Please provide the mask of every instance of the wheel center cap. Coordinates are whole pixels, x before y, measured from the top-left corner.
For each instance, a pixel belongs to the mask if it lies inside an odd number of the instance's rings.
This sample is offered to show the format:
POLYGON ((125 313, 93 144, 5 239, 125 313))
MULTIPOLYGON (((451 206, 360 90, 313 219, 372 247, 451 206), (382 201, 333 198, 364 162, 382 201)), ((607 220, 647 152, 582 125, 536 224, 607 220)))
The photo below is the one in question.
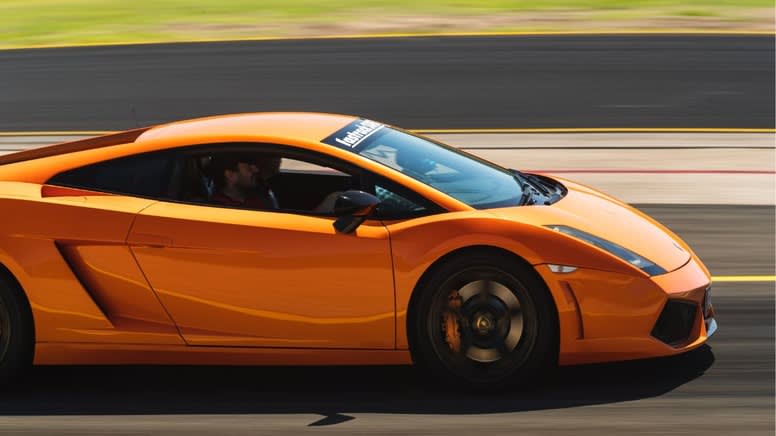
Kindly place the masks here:
POLYGON ((475 316, 474 323, 474 328, 480 335, 485 335, 491 332, 495 327, 495 323, 491 314, 486 313, 484 314, 479 314, 475 316))

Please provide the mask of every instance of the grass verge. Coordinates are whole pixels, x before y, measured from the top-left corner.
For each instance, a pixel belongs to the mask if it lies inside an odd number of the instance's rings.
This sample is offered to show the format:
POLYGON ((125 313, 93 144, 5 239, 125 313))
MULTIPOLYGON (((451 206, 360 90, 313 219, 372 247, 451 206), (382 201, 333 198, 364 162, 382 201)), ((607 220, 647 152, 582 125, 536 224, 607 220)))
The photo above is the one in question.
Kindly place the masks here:
POLYGON ((554 0, 426 0, 421 2, 411 0, 130 0, 1 0, 0 5, 0 48, 31 46, 253 38, 367 34, 533 31, 728 30, 774 31, 774 0, 554 0))

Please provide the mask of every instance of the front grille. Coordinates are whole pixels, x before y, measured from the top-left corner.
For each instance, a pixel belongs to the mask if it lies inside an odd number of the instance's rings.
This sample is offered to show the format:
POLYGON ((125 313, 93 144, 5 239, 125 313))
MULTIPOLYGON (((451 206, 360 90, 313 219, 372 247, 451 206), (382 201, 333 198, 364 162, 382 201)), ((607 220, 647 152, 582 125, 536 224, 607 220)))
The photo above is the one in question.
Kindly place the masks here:
POLYGON ((669 300, 666 304, 657 321, 651 333, 653 337, 673 346, 683 343, 688 339, 692 331, 697 309, 697 304, 689 302, 669 300))

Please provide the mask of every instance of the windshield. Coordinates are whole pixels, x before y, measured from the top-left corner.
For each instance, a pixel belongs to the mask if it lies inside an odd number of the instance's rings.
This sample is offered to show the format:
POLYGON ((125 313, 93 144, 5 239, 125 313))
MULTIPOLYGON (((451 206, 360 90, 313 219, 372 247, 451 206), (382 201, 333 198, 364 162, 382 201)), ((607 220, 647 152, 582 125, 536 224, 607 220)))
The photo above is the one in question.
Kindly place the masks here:
POLYGON ((506 170, 462 153, 454 148, 412 135, 369 120, 357 120, 323 141, 326 143, 344 148, 394 169, 478 209, 519 205, 522 194, 521 186, 512 174, 506 170))

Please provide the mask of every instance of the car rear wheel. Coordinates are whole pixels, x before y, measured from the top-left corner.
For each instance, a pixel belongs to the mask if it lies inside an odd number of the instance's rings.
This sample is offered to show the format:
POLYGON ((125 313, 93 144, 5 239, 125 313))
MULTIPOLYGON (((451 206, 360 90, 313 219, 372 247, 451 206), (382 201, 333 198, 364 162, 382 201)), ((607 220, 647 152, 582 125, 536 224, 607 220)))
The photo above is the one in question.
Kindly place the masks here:
POLYGON ((527 266, 501 255, 480 254, 453 259, 435 271, 422 292, 413 311, 415 340, 411 342, 413 357, 418 365, 445 382, 476 389, 495 389, 518 385, 534 380, 536 375, 553 361, 557 335, 554 306, 545 285, 527 266))
POLYGON ((9 283, 0 275, 0 384, 6 384, 11 382, 31 365, 33 356, 33 334, 32 319, 28 303, 15 283, 9 283))

